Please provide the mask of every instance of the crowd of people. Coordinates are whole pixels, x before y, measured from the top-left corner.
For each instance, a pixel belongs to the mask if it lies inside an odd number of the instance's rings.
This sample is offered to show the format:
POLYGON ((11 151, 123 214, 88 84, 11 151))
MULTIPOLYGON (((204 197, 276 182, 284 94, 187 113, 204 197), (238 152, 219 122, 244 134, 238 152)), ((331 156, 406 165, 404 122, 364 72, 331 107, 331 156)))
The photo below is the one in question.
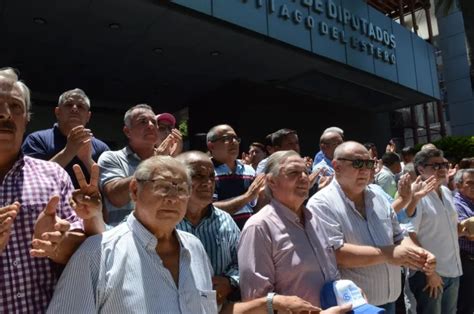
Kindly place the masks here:
POLYGON ((146 104, 135 105, 125 112, 123 129, 128 145, 113 152, 86 127, 91 115, 91 101, 82 89, 63 92, 54 111, 57 121, 51 128, 24 135, 32 110, 29 89, 9 67, 0 71, 0 313, 274 313, 347 313, 360 305, 348 302, 329 304, 323 291, 328 283, 350 280, 367 302, 388 313, 474 313, 474 158, 468 156, 452 168, 441 150, 428 143, 418 152, 408 146, 399 152, 393 142, 380 157, 375 145, 348 140, 340 127, 328 127, 319 137, 319 150, 313 158, 301 156, 297 131, 284 128, 269 134, 263 143, 253 142, 246 153, 239 155, 241 139, 230 125, 216 125, 206 134, 207 151, 183 151, 183 137, 177 129, 175 117, 168 113, 157 114, 146 104))

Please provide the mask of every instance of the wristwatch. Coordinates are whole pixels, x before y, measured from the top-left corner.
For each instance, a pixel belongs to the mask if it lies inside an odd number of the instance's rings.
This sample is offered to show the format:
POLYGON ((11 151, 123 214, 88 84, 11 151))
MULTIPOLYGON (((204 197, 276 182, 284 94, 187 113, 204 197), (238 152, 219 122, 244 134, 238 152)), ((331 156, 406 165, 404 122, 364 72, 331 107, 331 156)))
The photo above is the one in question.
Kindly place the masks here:
POLYGON ((273 305, 273 299, 275 295, 275 293, 273 292, 271 292, 267 294, 266 302, 267 306, 267 310, 268 314, 274 314, 273 305))

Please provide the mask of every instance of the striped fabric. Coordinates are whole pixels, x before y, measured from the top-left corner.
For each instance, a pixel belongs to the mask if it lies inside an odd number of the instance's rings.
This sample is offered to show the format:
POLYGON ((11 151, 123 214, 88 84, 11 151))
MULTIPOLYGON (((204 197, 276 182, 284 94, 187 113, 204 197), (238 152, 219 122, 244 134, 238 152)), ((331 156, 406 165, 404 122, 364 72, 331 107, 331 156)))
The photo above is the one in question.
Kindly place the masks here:
POLYGON ((177 229, 191 233, 200 239, 210 259, 211 264, 214 270, 214 274, 220 276, 227 276, 232 277, 238 284, 239 276, 237 253, 237 247, 240 235, 240 230, 229 214, 211 205, 209 207, 209 215, 203 218, 198 226, 194 226, 185 218, 177 225, 177 229))
POLYGON ((126 222, 104 233, 87 239, 70 260, 59 281, 47 313, 114 313, 217 313, 216 294, 212 287, 211 277, 212 271, 206 252, 197 238, 185 232, 177 231, 181 247, 179 261, 179 281, 177 287, 170 273, 156 252, 157 239, 131 213, 126 222))
MULTIPOLYGON (((330 244, 337 250, 345 243, 378 247, 391 245, 403 239, 404 233, 399 224, 395 213, 386 197, 370 186, 366 187, 365 194, 366 218, 362 217, 355 207, 354 203, 347 198, 335 178, 329 186, 315 194, 308 202, 307 207, 315 212, 322 221, 328 235, 330 244)), ((342 279, 350 279, 366 293, 369 303, 376 305, 381 305, 395 301, 401 293, 401 268, 385 263, 372 266, 353 268, 341 268, 340 271, 342 279)))
POLYGON ((60 218, 65 219, 71 223, 71 230, 83 229, 82 220, 76 216, 69 203, 73 187, 68 174, 58 164, 29 157, 20 156, 16 162, 0 184, 0 206, 7 206, 16 201, 20 202, 21 206, 19 213, 15 220, 8 244, 4 251, 0 255, 0 313, 44 313, 52 296, 57 279, 55 265, 52 261, 46 258, 35 258, 30 256, 31 242, 34 231, 34 225, 38 216, 46 206, 50 198, 54 195, 60 195, 60 202, 56 213, 60 218))
MULTIPOLYGON (((214 201, 226 200, 244 194, 248 189, 255 177, 255 170, 250 166, 244 164, 238 160, 236 160, 236 167, 235 172, 232 172, 226 164, 222 164, 213 159, 215 171, 215 184, 214 201)), ((234 215, 245 213, 253 214, 253 208, 257 202, 253 201, 248 203, 240 209, 235 212, 234 215)))

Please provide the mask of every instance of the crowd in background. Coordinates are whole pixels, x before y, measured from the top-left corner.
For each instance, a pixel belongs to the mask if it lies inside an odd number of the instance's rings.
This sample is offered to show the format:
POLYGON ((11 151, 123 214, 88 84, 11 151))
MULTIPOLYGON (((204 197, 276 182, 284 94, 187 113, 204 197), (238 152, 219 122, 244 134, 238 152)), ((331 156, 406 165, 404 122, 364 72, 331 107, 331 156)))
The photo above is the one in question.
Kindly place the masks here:
POLYGON ((314 137, 320 140, 315 157, 301 156, 297 130, 282 128, 268 135, 264 143, 254 142, 241 154, 241 140, 232 126, 225 124, 213 126, 206 135, 207 151, 183 151, 183 137, 177 128, 175 117, 168 113, 157 114, 147 103, 131 106, 124 115, 123 131, 128 144, 114 152, 87 127, 91 114, 91 101, 83 90, 77 88, 61 94, 54 112, 57 121, 52 127, 25 135, 32 108, 29 89, 11 68, 0 71, 0 313, 260 313, 285 312, 344 313, 365 306, 391 313, 474 313, 474 156, 467 156, 455 164, 448 162, 442 151, 429 142, 418 151, 411 147, 399 148, 390 140, 381 155, 373 143, 355 141, 339 127, 330 127, 314 137), (327 292, 345 280, 363 296, 362 304, 344 304, 328 301, 327 292))

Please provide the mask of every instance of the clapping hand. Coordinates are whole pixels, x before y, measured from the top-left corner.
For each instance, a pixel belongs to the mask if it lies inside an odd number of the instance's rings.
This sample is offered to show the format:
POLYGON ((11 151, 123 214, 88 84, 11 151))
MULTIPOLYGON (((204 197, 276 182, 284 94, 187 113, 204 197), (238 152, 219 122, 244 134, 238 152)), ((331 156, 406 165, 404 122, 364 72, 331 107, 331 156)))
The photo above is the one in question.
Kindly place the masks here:
POLYGON ((12 204, 4 207, 0 207, 0 255, 6 247, 8 243, 11 231, 12 230, 14 221, 18 214, 20 209, 20 202, 15 202, 12 204))

